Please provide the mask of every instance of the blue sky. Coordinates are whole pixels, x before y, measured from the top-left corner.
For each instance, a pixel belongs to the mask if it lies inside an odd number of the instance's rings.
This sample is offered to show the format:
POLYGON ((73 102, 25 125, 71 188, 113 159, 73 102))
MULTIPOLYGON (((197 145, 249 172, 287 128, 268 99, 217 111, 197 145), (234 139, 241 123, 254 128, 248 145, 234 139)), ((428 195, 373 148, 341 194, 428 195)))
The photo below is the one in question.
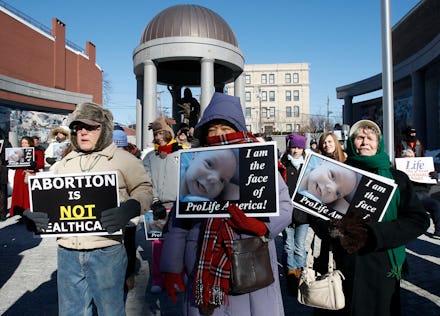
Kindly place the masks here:
MULTIPOLYGON (((108 107, 114 113, 115 121, 126 124, 135 123, 136 86, 132 58, 133 51, 138 45, 144 29, 151 19, 162 10, 177 4, 196 4, 209 8, 224 18, 234 32, 247 64, 272 63, 310 63, 310 101, 312 114, 327 115, 327 97, 329 97, 331 116, 341 116, 343 101, 336 99, 336 88, 377 74, 382 71, 380 0, 283 0, 263 1, 199 0, 176 1, 170 0, 133 0, 123 1, 109 0, 105 1, 81 0, 71 1, 49 0, 6 0, 5 2, 51 29, 51 18, 56 17, 66 24, 66 38, 83 48, 87 40, 95 44, 97 49, 97 62, 106 74, 106 78, 111 82, 112 90, 108 107)), ((392 26, 408 13, 420 0, 390 0, 392 26)), ((163 107, 169 105, 170 99, 165 96, 162 100, 163 107)), ((159 90, 166 90, 163 86, 159 90)))

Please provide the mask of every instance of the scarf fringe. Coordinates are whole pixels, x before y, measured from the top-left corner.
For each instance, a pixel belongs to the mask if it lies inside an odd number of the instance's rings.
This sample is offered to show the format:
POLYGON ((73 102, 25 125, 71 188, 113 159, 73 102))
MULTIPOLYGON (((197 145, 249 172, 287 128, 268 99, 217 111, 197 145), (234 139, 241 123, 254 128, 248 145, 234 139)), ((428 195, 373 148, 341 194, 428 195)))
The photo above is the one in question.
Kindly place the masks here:
POLYGON ((393 278, 394 277, 398 280, 400 281, 402 278, 402 266, 393 266, 391 270, 387 273, 387 277, 393 278))
POLYGON ((226 299, 226 293, 218 286, 208 286, 208 290, 205 290, 202 280, 197 280, 195 287, 195 300, 196 304, 200 306, 212 304, 211 305, 219 306, 224 304, 226 299), (204 297, 208 296, 205 301, 204 297))

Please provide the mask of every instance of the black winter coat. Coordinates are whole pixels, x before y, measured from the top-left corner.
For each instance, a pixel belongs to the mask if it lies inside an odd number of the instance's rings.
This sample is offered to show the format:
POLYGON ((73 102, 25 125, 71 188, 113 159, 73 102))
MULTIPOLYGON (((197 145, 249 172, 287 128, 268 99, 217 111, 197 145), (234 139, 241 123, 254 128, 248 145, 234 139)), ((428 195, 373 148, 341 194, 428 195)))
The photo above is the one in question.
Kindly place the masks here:
MULTIPOLYGON (((336 265, 337 269, 341 270, 345 277, 344 285, 344 291, 346 298, 346 308, 340 311, 329 313, 323 310, 317 310, 316 315, 324 315, 379 316, 400 315, 400 285, 396 278, 391 278, 386 276, 391 269, 391 265, 387 253, 387 249, 406 244, 425 232, 429 226, 429 217, 415 194, 414 189, 407 175, 400 171, 391 169, 394 178, 400 190, 400 201, 397 212, 397 219, 389 222, 379 222, 369 223, 369 238, 366 247, 357 253, 349 255, 340 245, 338 238, 332 242, 336 265)), ((323 221, 320 221, 320 234, 325 234, 323 227, 323 221)), ((331 238, 327 235, 321 238, 331 238)))
MULTIPOLYGON (((289 190, 290 197, 292 197, 296 187, 298 180, 299 175, 301 171, 302 164, 299 169, 295 168, 288 158, 285 152, 281 158, 280 157, 280 161, 286 169, 286 178, 285 180, 289 190)), ((309 224, 309 215, 301 210, 294 208, 292 218, 292 224, 298 225, 305 224, 309 224)))

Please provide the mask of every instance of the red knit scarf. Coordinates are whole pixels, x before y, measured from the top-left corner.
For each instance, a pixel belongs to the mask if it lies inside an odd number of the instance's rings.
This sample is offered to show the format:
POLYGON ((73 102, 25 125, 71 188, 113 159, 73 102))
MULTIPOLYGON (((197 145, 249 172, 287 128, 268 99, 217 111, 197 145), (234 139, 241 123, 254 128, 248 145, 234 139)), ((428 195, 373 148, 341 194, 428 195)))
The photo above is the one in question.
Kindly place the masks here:
MULTIPOLYGON (((231 266, 230 259, 232 251, 232 242, 234 238, 234 232, 227 222, 225 218, 211 218, 207 220, 203 235, 203 241, 195 279, 194 290, 195 301, 197 305, 201 307, 220 306, 226 302, 228 292, 231 266)), ((236 132, 219 136, 207 137, 206 141, 209 146, 258 142, 258 140, 251 134, 246 132, 236 132)))
POLYGON ((159 146, 161 145, 155 144, 154 143, 154 147, 158 154, 162 154, 162 153, 167 155, 180 149, 179 146, 179 145, 175 139, 172 139, 170 142, 165 145, 159 146))

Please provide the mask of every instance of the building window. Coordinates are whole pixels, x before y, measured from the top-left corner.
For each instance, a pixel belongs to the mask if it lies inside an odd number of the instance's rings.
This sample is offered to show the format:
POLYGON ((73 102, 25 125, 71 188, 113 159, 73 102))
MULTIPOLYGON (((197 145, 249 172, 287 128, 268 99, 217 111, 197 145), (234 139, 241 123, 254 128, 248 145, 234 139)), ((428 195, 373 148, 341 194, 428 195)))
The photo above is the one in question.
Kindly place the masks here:
POLYGON ((299 111, 300 113, 299 109, 299 106, 294 106, 294 114, 293 112, 294 116, 295 117, 299 117, 299 111))
POLYGON ((245 101, 247 102, 251 102, 251 92, 247 91, 245 93, 245 101))
POLYGON ((293 73, 293 83, 299 83, 299 74, 297 73, 293 73))
POLYGON ((286 73, 285 76, 285 82, 286 84, 290 84, 291 82, 291 75, 290 73, 286 73))
POLYGON ((295 124, 294 127, 295 125, 294 132, 299 133, 300 131, 300 124, 295 124))
POLYGON ((267 101, 267 91, 262 91, 261 94, 261 100, 263 101, 267 101))
POLYGON ((261 117, 267 117, 267 108, 266 107, 262 107, 261 110, 261 117))
POLYGON ((292 124, 286 124, 286 132, 287 132, 291 133, 292 131, 292 124))
POLYGON ((269 113, 268 117, 275 117, 275 107, 270 107, 269 109, 269 113))
POLYGON ((299 90, 294 90, 293 93, 293 100, 295 101, 299 101, 299 90))
POLYGON ((287 106, 286 109, 286 117, 292 117, 292 108, 291 106, 287 106))
POLYGON ((267 84, 267 75, 266 74, 262 74, 261 77, 261 83, 263 84, 267 84))
POLYGON ((246 74, 245 77, 245 84, 251 84, 251 76, 248 74, 246 74))
POLYGON ((253 109, 250 107, 246 107, 245 110, 245 114, 246 118, 250 118, 252 117, 251 113, 252 114, 251 110, 253 109))
POLYGON ((269 91, 269 100, 270 102, 274 102, 275 100, 275 91, 269 91))
POLYGON ((289 90, 285 92, 285 101, 286 101, 290 102, 292 97, 291 96, 291 91, 289 90))
POLYGON ((269 84, 274 84, 275 82, 274 78, 274 74, 269 74, 269 84))

